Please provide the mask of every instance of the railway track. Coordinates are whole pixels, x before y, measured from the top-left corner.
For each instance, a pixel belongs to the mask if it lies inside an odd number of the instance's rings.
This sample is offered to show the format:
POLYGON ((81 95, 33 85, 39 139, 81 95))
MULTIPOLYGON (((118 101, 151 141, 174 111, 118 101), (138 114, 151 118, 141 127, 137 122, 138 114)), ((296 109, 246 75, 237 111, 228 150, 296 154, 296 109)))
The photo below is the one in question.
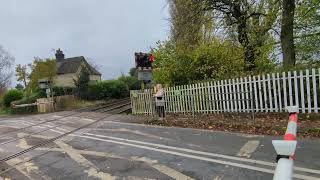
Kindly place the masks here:
MULTIPOLYGON (((0 143, 0 148, 2 144, 3 145, 11 143, 21 139, 29 138, 37 134, 40 134, 57 128, 66 124, 56 122, 61 121, 66 119, 63 118, 69 117, 75 115, 79 115, 84 112, 95 112, 106 113, 106 115, 99 119, 92 122, 76 128, 72 130, 59 135, 50 139, 46 140, 40 142, 35 145, 23 150, 12 154, 7 156, 0 159, 0 164, 5 163, 5 162, 18 157, 40 147, 48 145, 53 142, 78 131, 89 127, 101 121, 112 114, 117 114, 125 112, 131 109, 131 104, 129 98, 123 99, 115 102, 93 106, 76 110, 66 115, 56 118, 44 121, 21 128, 13 130, 0 134, 0 138, 4 138, 6 137, 11 138, 10 140, 0 143), (33 127, 44 126, 48 123, 52 123, 55 122, 56 124, 48 128, 35 132, 31 133, 27 133, 27 135, 21 137, 13 138, 7 135, 14 133, 25 132, 33 127)), ((13 166, 8 169, 1 169, 0 174, 3 174, 13 169, 20 164, 30 161, 35 158, 48 154, 48 152, 28 158, 24 161, 20 162, 13 166)))
MULTIPOLYGON (((20 156, 35 149, 49 144, 70 134, 74 133, 82 129, 87 128, 92 125, 97 123, 101 121, 111 115, 107 115, 103 117, 90 123, 84 125, 67 132, 52 138, 38 143, 35 145, 23 150, 5 157, 0 159, 0 163, 3 163, 10 160, 20 156)), ((55 127, 50 128, 53 129, 57 127, 55 127)))
POLYGON ((112 114, 118 114, 127 111, 131 109, 131 103, 129 98, 127 98, 111 103, 103 104, 96 106, 89 107, 87 108, 80 109, 77 111, 82 112, 98 112, 112 114))
MULTIPOLYGON (((56 123, 60 120, 61 122, 65 118, 74 115, 79 115, 83 112, 91 111, 102 112, 110 114, 118 114, 126 111, 131 108, 130 103, 128 99, 123 100, 112 103, 107 104, 98 106, 98 107, 87 109, 83 109, 79 110, 74 113, 71 113, 61 117, 49 120, 34 124, 21 128, 6 132, 1 134, 0 138, 11 138, 13 137, 7 135, 5 136, 3 135, 8 134, 22 132, 26 132, 24 131, 33 127, 46 125, 44 124, 49 123, 55 122, 56 123)), ((58 124, 48 128, 44 129, 43 130, 31 133, 32 134, 28 133, 27 135, 20 137, 11 139, 7 141, 3 142, 0 143, 0 146, 3 145, 14 142, 21 139, 30 137, 34 135, 41 134, 41 133, 66 125, 62 123, 58 123, 58 124)))

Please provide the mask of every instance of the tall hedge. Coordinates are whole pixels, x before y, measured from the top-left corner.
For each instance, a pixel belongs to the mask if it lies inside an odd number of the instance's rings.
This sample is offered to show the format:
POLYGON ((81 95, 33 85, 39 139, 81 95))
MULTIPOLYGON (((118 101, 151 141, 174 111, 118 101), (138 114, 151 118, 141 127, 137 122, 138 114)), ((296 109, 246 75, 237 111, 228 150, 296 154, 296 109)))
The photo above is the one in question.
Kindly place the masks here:
POLYGON ((109 99, 116 98, 116 99, 128 97, 129 96, 129 92, 126 85, 123 81, 117 80, 108 80, 104 81, 101 81, 91 85, 89 85, 88 93, 88 97, 90 100, 109 99))

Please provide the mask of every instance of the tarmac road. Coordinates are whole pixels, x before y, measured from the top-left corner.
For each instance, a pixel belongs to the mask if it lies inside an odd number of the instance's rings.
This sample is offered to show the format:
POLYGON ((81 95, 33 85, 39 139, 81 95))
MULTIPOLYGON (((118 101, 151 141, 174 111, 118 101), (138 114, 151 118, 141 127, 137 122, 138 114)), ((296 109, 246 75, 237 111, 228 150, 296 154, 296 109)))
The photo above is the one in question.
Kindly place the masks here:
MULTIPOLYGON (((89 112, 62 117, 72 112, 56 113, 18 117, 0 118, 0 154, 2 158, 31 147, 39 143, 106 116, 103 121, 69 135, 46 146, 38 148, 20 156, 0 164, 0 177, 12 179, 126 179, 134 180, 145 179, 203 179, 218 180, 237 179, 241 180, 260 179, 272 179, 275 166, 274 162, 276 155, 271 143, 271 139, 281 139, 281 137, 260 136, 192 129, 167 127, 160 127, 129 123, 133 116, 121 115, 110 115, 89 112), (15 130, 19 128, 28 127, 43 121, 61 117, 61 119, 31 127, 19 132, 15 130), (8 131, 15 131, 9 134, 2 134, 8 131)), ((296 153, 295 174, 295 179, 320 179, 320 140, 299 139, 296 153)))

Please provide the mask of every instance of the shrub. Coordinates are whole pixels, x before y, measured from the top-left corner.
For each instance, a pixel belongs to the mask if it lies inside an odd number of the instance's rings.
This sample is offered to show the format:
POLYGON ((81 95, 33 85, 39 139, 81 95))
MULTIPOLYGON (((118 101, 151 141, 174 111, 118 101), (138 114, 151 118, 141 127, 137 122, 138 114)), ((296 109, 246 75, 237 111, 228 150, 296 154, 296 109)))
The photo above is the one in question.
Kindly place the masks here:
POLYGON ((37 111, 37 106, 26 106, 28 107, 13 108, 11 109, 11 113, 14 114, 25 114, 36 113, 37 111))
POLYGON ((10 107, 11 102, 22 99, 23 97, 23 93, 21 91, 14 89, 10 89, 12 90, 7 91, 3 98, 3 102, 4 106, 9 107, 10 107))
POLYGON ((33 93, 30 95, 26 96, 19 100, 12 102, 17 105, 22 104, 28 104, 36 102, 36 100, 40 98, 44 98, 46 97, 45 93, 42 92, 44 91, 40 91, 33 93))
POLYGON ((101 81, 89 86, 88 97, 91 100, 107 99, 114 98, 118 98, 116 99, 127 97, 129 96, 129 90, 128 92, 127 86, 123 81, 117 80, 109 80, 105 81, 101 81))
POLYGON ((75 90, 75 88, 71 87, 58 87, 56 86, 52 88, 53 93, 54 91, 54 96, 58 96, 69 95, 73 95, 75 90))
POLYGON ((131 76, 122 76, 118 78, 118 80, 123 81, 125 84, 127 88, 127 90, 136 90, 140 89, 141 84, 141 80, 140 82, 137 77, 131 76))

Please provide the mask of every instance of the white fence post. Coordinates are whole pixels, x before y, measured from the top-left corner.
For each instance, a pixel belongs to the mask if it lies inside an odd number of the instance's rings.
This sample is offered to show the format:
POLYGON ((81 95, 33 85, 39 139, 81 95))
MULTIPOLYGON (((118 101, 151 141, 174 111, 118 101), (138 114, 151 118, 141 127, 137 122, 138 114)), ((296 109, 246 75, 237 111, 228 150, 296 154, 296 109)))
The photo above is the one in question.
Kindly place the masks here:
POLYGON ((273 91, 274 105, 274 110, 275 112, 279 112, 278 105, 278 100, 277 96, 278 98, 277 89, 276 78, 274 73, 272 73, 272 77, 273 91))
POLYGON ((312 80, 313 84, 312 82, 313 92, 313 101, 314 107, 313 105, 314 109, 314 112, 318 113, 316 112, 318 112, 318 108, 316 107, 318 107, 317 102, 317 89, 316 78, 315 69, 312 69, 312 80))
POLYGON ((268 93, 269 97, 268 95, 269 99, 268 97, 269 101, 269 111, 272 112, 273 112, 274 109, 273 108, 272 94, 271 87, 272 89, 271 85, 271 81, 270 74, 267 74, 267 78, 268 88, 268 93))
POLYGON ((309 75, 309 71, 307 68, 306 73, 306 78, 307 92, 307 99, 308 109, 308 113, 311 113, 311 103, 310 88, 310 84, 309 75))

